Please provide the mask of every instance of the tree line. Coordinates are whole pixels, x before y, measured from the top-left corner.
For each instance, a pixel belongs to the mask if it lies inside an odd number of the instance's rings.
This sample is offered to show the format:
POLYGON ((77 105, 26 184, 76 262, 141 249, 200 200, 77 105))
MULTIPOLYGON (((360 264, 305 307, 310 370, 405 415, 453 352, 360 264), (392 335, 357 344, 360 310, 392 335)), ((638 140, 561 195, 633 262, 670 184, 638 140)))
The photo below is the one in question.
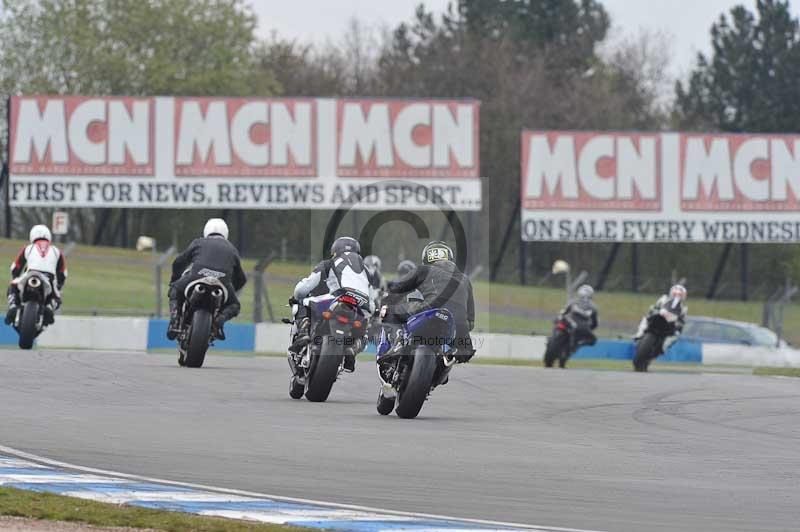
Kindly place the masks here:
MULTIPOLYGON (((444 13, 434 14, 420 5, 397 27, 381 31, 353 20, 341 38, 321 45, 281 37, 279 30, 266 39, 256 37, 257 18, 245 0, 4 0, 0 20, 0 89, 6 94, 436 97, 469 97, 481 100, 481 175, 486 176, 483 211, 467 218, 472 246, 471 267, 481 265, 488 275, 508 224, 514 222, 507 252, 495 271, 498 279, 517 282, 522 264, 530 280, 542 277, 556 258, 565 258, 596 275, 610 252, 610 244, 520 244, 518 222, 510 217, 519 198, 519 134, 521 129, 682 130, 741 132, 796 132, 800 121, 800 30, 786 0, 758 0, 753 10, 740 6, 721 14, 710 29, 711 55, 699 54, 689 77, 670 86, 668 36, 644 33, 621 41, 608 38, 612 20, 600 0, 453 0, 444 13)), ((75 209, 72 237, 82 242, 130 246, 129 235, 147 234, 182 245, 196 233, 209 212, 195 211, 75 209)), ((330 213, 290 211, 250 211, 226 214, 246 254, 255 257, 282 246, 290 257, 305 261, 319 259, 318 234, 330 213)), ((632 253, 638 255, 640 275, 650 277, 655 290, 668 282, 673 270, 700 288, 711 275, 722 246, 657 244, 622 249, 611 273, 621 280, 635 274, 632 253)), ((800 276, 800 254, 791 246, 770 245, 754 248, 749 257, 734 253, 723 284, 731 287, 747 271, 760 283, 779 284, 787 275, 800 276)), ((376 248, 393 265, 401 256, 415 258, 413 235, 400 230, 383 234, 376 248)), ((48 217, 46 210, 14 209, 14 234, 20 237, 31 223, 48 217)), ((368 215, 363 213, 351 221, 355 229, 368 215)))

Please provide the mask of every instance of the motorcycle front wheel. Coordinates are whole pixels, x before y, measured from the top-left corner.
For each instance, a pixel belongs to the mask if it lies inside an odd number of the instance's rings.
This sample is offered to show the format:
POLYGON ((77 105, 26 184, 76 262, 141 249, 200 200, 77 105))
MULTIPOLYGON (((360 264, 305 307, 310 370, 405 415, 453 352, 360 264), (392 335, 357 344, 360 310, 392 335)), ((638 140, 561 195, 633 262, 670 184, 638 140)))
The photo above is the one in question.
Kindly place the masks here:
POLYGON ((552 368, 556 360, 559 360, 564 349, 563 345, 565 338, 564 333, 559 333, 551 337, 547 344, 546 350, 543 361, 546 368, 552 368))
POLYGON ((413 419, 418 415, 430 391, 433 377, 436 369, 436 357, 433 350, 429 346, 421 345, 415 349, 412 365, 406 376, 406 381, 401 391, 398 395, 395 411, 398 417, 406 419, 413 419))
POLYGON ((207 309, 198 308, 193 312, 185 358, 185 367, 198 368, 202 367, 206 353, 208 349, 212 326, 212 315, 207 309))
POLYGON ((647 372, 648 370, 649 364, 654 357, 653 355, 658 341, 658 337, 651 333, 646 333, 639 341, 636 345, 636 350, 633 362, 634 371, 639 372, 647 372))
POLYGON ((37 332, 37 324, 39 319, 40 309, 39 301, 32 300, 25 303, 22 309, 22 315, 20 319, 19 332, 19 347, 26 350, 31 349, 33 345, 37 332))

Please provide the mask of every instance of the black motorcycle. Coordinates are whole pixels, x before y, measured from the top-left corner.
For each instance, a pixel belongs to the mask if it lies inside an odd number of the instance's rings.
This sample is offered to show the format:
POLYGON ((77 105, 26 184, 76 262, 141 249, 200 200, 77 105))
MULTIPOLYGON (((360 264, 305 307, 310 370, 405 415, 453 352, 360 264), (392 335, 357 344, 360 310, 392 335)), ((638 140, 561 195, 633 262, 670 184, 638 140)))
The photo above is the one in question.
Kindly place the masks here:
POLYGON ((634 370, 638 372, 646 372, 652 360, 663 354, 663 345, 665 340, 676 333, 676 325, 681 314, 682 307, 680 302, 675 302, 668 308, 664 308, 648 316, 645 332, 636 342, 633 363, 634 370))
POLYGON ((177 337, 179 348, 179 355, 178 362, 180 366, 195 368, 202 368, 208 347, 212 345, 217 333, 214 324, 216 318, 228 297, 228 289, 220 280, 218 272, 206 271, 201 271, 205 276, 197 279, 188 284, 185 290, 185 300, 181 311, 178 328, 180 332, 177 337))
POLYGON ((569 358, 581 347, 585 345, 594 345, 597 339, 588 327, 579 327, 574 319, 569 316, 565 316, 556 320, 554 329, 550 337, 548 338, 546 350, 544 357, 544 367, 551 368, 557 360, 560 368, 564 368, 569 358))
POLYGON ((52 299, 55 295, 52 283, 47 275, 41 272, 30 270, 14 281, 20 293, 21 304, 14 319, 13 324, 19 335, 19 348, 24 349, 31 349, 35 339, 47 326, 45 322, 45 310, 47 306, 52 304, 52 299))
MULTIPOLYGON (((354 356, 362 349, 368 324, 363 308, 370 302, 366 295, 356 290, 346 288, 342 288, 330 294, 308 298, 305 303, 310 312, 310 321, 309 328, 311 340, 298 354, 289 353, 288 360, 291 372, 289 395, 294 399, 299 399, 305 396, 309 402, 322 402, 326 401, 336 380, 343 370, 344 356, 354 356)), ((293 323, 287 319, 284 323, 293 323)))
POLYGON ((408 419, 415 418, 419 413, 430 392, 437 386, 446 382, 451 368, 457 361, 451 356, 450 346, 455 337, 455 325, 453 315, 446 309, 430 309, 409 317, 407 321, 398 327, 385 326, 378 347, 377 361, 378 373, 381 383, 376 410, 382 415, 389 415, 394 409, 398 417, 408 419))

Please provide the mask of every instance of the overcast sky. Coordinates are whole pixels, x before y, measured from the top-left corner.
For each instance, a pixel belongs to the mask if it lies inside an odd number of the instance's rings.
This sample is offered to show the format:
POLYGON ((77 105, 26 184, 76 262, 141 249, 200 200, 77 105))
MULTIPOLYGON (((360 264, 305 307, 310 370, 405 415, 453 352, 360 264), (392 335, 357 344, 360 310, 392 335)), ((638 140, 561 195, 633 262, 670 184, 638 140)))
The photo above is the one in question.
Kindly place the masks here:
MULTIPOLYGON (((694 63, 698 51, 709 52, 709 29, 722 12, 728 12, 734 5, 743 4, 754 10, 755 0, 600 0, 611 15, 614 26, 611 37, 614 40, 636 35, 641 29, 664 32, 670 37, 673 57, 671 69, 673 75, 684 77, 694 63)), ((400 22, 410 19, 419 0, 251 0, 260 19, 259 34, 266 37, 274 29, 282 36, 322 42, 329 38, 335 40, 344 32, 349 19, 355 16, 372 27, 393 27, 400 22)), ((445 9, 450 0, 423 0, 429 10, 440 12, 445 9)), ((791 0, 792 9, 795 14, 800 14, 800 0, 791 0)))

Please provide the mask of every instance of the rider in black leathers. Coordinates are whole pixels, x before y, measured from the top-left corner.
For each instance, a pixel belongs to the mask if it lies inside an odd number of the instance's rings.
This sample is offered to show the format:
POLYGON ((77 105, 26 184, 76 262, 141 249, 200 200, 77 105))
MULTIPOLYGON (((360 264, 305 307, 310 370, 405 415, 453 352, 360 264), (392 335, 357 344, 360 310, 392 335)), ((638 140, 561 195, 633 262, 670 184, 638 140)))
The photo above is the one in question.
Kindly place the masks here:
POLYGON ((223 275, 218 278, 227 288, 228 296, 215 320, 215 329, 217 337, 221 339, 225 338, 223 327, 225 322, 237 316, 240 311, 240 304, 236 294, 246 283, 246 276, 242 268, 239 255, 235 246, 227 240, 228 234, 227 224, 221 219, 209 219, 204 229, 204 237, 195 239, 184 252, 177 256, 173 261, 169 292, 170 322, 166 336, 171 340, 175 339, 179 333, 178 326, 181 308, 185 299, 185 290, 189 283, 208 274, 202 271, 206 270, 223 275))
POLYGON ((417 289, 422 295, 423 300, 408 300, 404 297, 388 309, 392 316, 399 320, 431 308, 445 308, 453 314, 456 326, 456 338, 453 345, 455 349, 455 359, 459 362, 468 362, 475 354, 470 333, 475 324, 475 311, 473 291, 469 278, 461 272, 453 261, 454 257, 452 249, 443 242, 430 242, 423 250, 422 264, 403 278, 388 283, 389 294, 407 294, 417 289))
POLYGON ((574 334, 576 343, 582 342, 586 345, 594 345, 596 342, 596 338, 592 331, 598 326, 598 312, 593 300, 594 289, 589 284, 584 284, 578 288, 575 298, 570 301, 560 314, 557 321, 568 317, 574 322, 575 326, 574 334))

